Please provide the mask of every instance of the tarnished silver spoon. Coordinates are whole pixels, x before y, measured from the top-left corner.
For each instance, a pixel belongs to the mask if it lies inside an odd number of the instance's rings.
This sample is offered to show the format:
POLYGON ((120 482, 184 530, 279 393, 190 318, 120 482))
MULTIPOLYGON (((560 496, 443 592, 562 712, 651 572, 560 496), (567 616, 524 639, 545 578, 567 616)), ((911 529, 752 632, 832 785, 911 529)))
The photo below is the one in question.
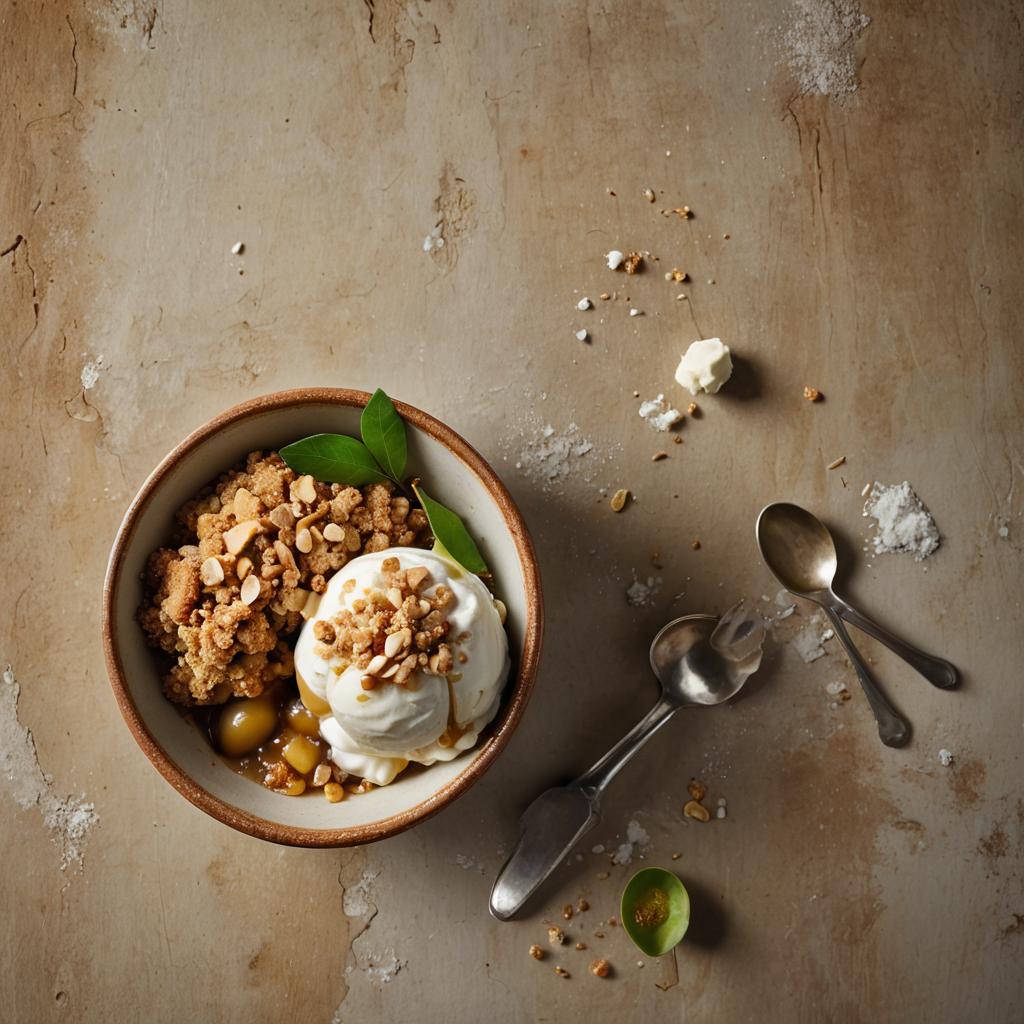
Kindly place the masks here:
POLYGON ((839 562, 834 539, 824 524, 808 511, 792 503, 775 503, 765 507, 758 517, 756 525, 757 542, 766 565, 781 584, 794 595, 819 604, 824 610, 836 634, 851 660, 878 723, 880 739, 889 746, 901 746, 909 737, 909 725, 889 704, 848 635, 842 620, 846 620, 887 646, 935 686, 944 689, 955 687, 958 681, 955 667, 947 661, 924 652, 892 634, 853 607, 836 593, 832 586, 839 562))
POLYGON ((600 799, 610 782, 656 731, 683 707, 715 706, 735 696, 760 664, 764 629, 760 619, 735 608, 719 620, 709 615, 687 615, 665 625, 654 638, 650 651, 650 664, 662 687, 661 700, 616 745, 585 773, 567 785, 545 790, 524 812, 518 844, 496 879, 490 895, 489 910, 499 921, 512 918, 576 843, 599 819, 600 799))

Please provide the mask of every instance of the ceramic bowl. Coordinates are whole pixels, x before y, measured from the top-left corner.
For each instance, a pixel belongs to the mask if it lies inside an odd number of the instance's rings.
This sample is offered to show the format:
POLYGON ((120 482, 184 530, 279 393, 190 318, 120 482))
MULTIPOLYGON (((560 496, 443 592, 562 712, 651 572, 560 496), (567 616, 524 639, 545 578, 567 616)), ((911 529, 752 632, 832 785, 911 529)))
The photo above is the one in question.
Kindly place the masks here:
POLYGON ((225 824, 262 839, 290 845, 326 847, 362 844, 386 838, 425 820, 461 795, 490 767, 505 746, 524 712, 535 678, 542 637, 543 603, 538 567, 526 526, 510 495, 486 461, 459 434, 426 413, 402 403, 394 403, 407 424, 410 470, 428 481, 431 494, 460 513, 471 529, 494 575, 499 596, 507 605, 513 667, 498 714, 475 748, 448 762, 409 770, 390 785, 331 804, 316 793, 295 798, 279 795, 235 773, 216 756, 205 737, 162 695, 159 666, 134 617, 142 596, 140 576, 149 553, 168 540, 175 511, 201 488, 254 450, 276 449, 317 431, 358 435, 360 411, 370 396, 360 391, 316 388, 274 393, 245 402, 214 418, 180 443, 151 474, 133 500, 117 533, 106 575, 103 599, 103 636, 108 673, 119 708, 138 745, 165 779, 197 807, 225 824))

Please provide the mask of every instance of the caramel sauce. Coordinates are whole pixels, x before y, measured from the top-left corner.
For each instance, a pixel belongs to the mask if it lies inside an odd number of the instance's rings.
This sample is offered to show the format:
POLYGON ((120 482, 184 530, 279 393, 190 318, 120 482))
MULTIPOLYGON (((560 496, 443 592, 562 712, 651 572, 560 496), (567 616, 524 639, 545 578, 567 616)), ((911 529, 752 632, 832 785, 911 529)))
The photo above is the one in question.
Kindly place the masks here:
POLYGON ((655 928, 660 926, 668 919, 669 911, 669 899, 667 893, 659 887, 653 887, 646 892, 633 909, 633 919, 638 926, 646 928, 655 928))

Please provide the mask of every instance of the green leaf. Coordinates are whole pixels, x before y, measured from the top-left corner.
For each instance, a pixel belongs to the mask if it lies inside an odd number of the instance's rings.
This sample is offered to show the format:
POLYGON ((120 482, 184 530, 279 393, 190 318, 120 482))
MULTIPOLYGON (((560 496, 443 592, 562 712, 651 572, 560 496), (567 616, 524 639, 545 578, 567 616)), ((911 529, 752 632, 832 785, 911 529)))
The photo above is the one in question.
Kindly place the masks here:
POLYGON ((443 505, 429 497, 417 484, 413 484, 413 488, 427 515, 431 529, 435 539, 435 547, 473 574, 483 574, 488 572, 487 566, 476 544, 458 515, 443 505))
POLYGON ((382 469, 396 482, 401 482, 405 471, 407 455, 405 424, 397 412, 391 400, 383 390, 378 387, 362 412, 360 426, 363 441, 382 469))
POLYGON ((372 454, 362 442, 349 436, 333 434, 316 434, 280 449, 279 454, 288 466, 298 474, 308 474, 323 482, 333 482, 356 486, 377 482, 384 482, 388 479, 377 464, 372 454))

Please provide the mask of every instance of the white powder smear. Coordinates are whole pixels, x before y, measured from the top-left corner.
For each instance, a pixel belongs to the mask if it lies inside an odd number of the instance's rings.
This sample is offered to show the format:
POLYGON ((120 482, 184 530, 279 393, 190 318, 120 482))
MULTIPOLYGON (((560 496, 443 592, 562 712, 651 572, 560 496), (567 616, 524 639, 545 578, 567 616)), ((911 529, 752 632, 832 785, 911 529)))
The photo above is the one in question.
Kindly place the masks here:
POLYGON ((859 88, 858 71, 855 44, 872 20, 861 12, 855 0, 794 0, 794 21, 783 37, 787 53, 787 60, 796 77, 801 93, 840 97, 854 93, 859 88))
POLYGON ((61 851, 61 870, 71 865, 80 866, 89 832, 99 821, 92 803, 70 798, 60 799, 52 792, 52 778, 41 770, 31 732, 20 723, 16 714, 20 688, 9 664, 3 673, 0 685, 0 771, 6 781, 9 793, 23 809, 37 808, 61 851))
POLYGON ((429 234, 425 236, 422 248, 425 253, 432 253, 441 250, 445 244, 445 240, 442 236, 442 227, 440 224, 435 226, 429 234))
POLYGON ((947 767, 951 766, 955 758, 953 753, 947 749, 940 749, 938 753, 938 758, 940 763, 943 767, 947 767))
POLYGON ((634 854, 638 854, 642 859, 650 844, 650 837, 648 832, 634 818, 627 823, 626 841, 619 845, 612 856, 613 863, 620 865, 628 865, 632 860, 634 854))
POLYGON ((639 414, 652 429, 661 432, 667 431, 683 419, 683 415, 678 409, 672 408, 665 398, 663 394, 659 394, 656 398, 642 402, 639 408, 639 414))
POLYGON ((871 541, 876 553, 911 553, 918 562, 929 556, 940 546, 940 535, 933 519, 908 482, 894 485, 884 485, 875 481, 864 506, 864 514, 877 520, 877 530, 871 541))
POLYGON ((627 602, 631 607, 643 607, 652 603, 662 584, 662 577, 648 577, 644 582, 634 576, 632 584, 627 588, 625 593, 627 602))
POLYGON ((379 875, 380 871, 367 870, 361 877, 359 881, 347 887, 343 895, 343 910, 346 916, 356 918, 365 917, 375 910, 373 886, 376 879, 379 875))
POLYGON ((824 642, 832 638, 833 634, 830 629, 822 630, 823 621, 816 615, 801 631, 794 635, 790 642, 805 663, 812 663, 825 655, 824 642))
POLYGON ((102 371, 107 368, 102 355, 98 355, 95 359, 89 361, 84 365, 80 375, 80 379, 81 387, 86 391, 91 390, 98 382, 102 371))
POLYGON ((593 444, 583 436, 575 423, 571 423, 564 431, 559 432, 549 424, 543 427, 539 434, 520 451, 515 465, 529 477, 540 482, 546 488, 558 484, 571 475, 579 465, 593 463, 593 444))

